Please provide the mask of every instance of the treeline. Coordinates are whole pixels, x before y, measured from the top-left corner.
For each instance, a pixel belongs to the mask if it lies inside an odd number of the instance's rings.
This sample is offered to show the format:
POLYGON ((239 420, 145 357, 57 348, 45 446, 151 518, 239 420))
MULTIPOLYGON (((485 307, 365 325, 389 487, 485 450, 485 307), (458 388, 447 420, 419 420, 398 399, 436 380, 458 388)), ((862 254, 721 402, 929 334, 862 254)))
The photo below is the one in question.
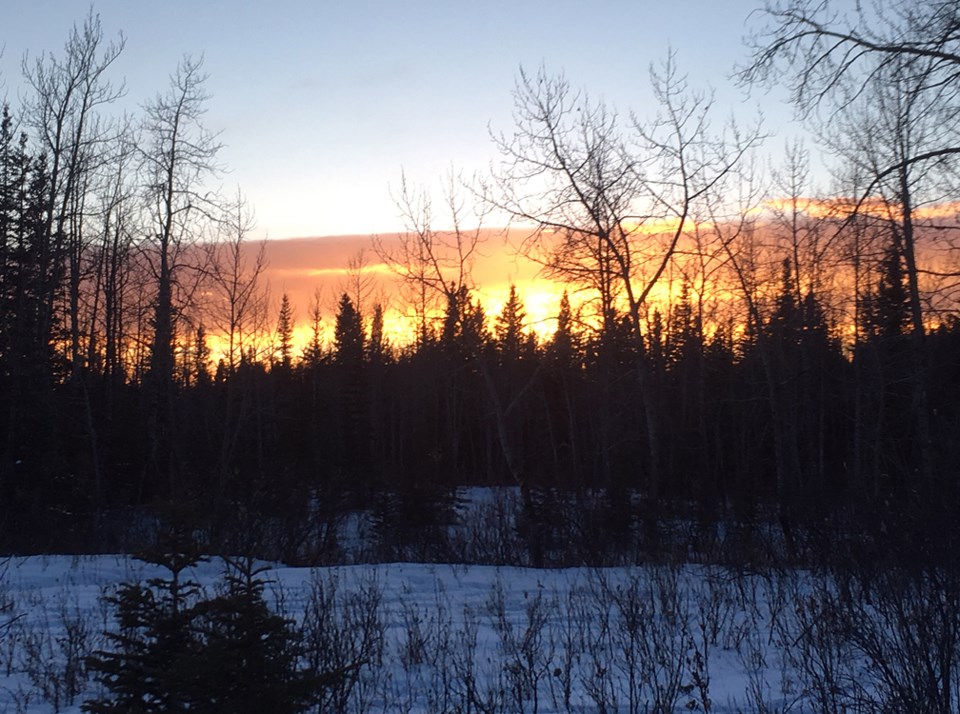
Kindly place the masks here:
MULTIPOLYGON (((263 258, 243 249, 250 221, 242 199, 226 200, 208 187, 216 180, 218 142, 201 122, 206 98, 201 65, 187 57, 139 119, 110 120, 117 93, 106 78, 123 45, 105 46, 93 15, 69 37, 62 57, 45 56, 25 72, 32 98, 17 112, 4 107, 0 143, 0 541, 7 550, 115 549, 130 544, 138 527, 147 539, 160 503, 189 504, 203 529, 224 546, 307 562, 336 558, 346 512, 365 510, 384 544, 434 541, 438 558, 460 486, 512 486, 521 503, 514 534, 532 565, 553 562, 557 542, 593 543, 597 549, 655 553, 672 519, 698 524, 705 550, 733 524, 760 532, 775 524, 789 553, 865 532, 909 541, 939 557, 950 553, 949 527, 959 502, 954 468, 960 457, 960 327, 953 293, 955 220, 929 218, 953 180, 947 152, 917 142, 905 158, 903 136, 919 128, 890 114, 889 100, 923 96, 943 66, 930 66, 922 84, 908 86, 918 67, 882 61, 863 85, 886 99, 863 107, 851 99, 840 110, 874 111, 872 144, 851 133, 843 200, 827 215, 809 201, 804 152, 795 148, 765 193, 757 193, 744 158, 760 144, 759 128, 708 135, 710 104, 689 91, 671 63, 653 79, 665 112, 622 135, 610 110, 580 98, 561 77, 521 75, 516 91, 518 130, 496 142, 504 160, 481 192, 485 204, 533 226, 523 249, 584 300, 563 299, 552 336, 536 337, 515 289, 499 315, 486 315, 469 274, 481 232, 466 231, 452 195, 452 233, 433 230, 429 202, 404 184, 398 203, 409 228, 397 246, 376 245, 378 256, 396 275, 418 331, 409 345, 387 343, 384 307, 363 305, 363 265, 356 265, 335 310, 333 343, 323 341, 321 305, 310 306, 313 338, 301 352, 293 342, 294 308, 286 298, 272 315, 262 287, 263 258), (754 210, 770 194, 788 197, 761 220, 754 210)), ((939 103, 914 122, 934 121, 939 103)))
POLYGON ((149 380, 113 383, 103 370, 84 369, 79 375, 31 384, 22 379, 5 381, 5 401, 19 421, 5 419, 4 534, 8 548, 103 548, 116 545, 135 508, 170 500, 198 504, 204 523, 228 539, 239 533, 268 540, 268 523, 283 533, 282 552, 289 558, 336 558, 338 527, 348 509, 374 509, 383 540, 400 544, 442 534, 458 486, 518 486, 530 499, 528 516, 543 530, 557 528, 550 500, 602 492, 588 523, 593 537, 629 543, 639 527, 670 513, 700 520, 706 530, 730 518, 760 525, 780 514, 797 521, 795 529, 855 511, 876 527, 894 528, 903 506, 913 514, 951 514, 956 503, 951 472, 960 455, 960 327, 954 320, 925 335, 924 354, 930 399, 934 482, 925 481, 919 467, 923 457, 911 395, 911 336, 897 286, 878 279, 876 296, 857 343, 846 347, 814 296, 797 301, 786 261, 782 286, 758 332, 729 325, 704 330, 686 290, 667 314, 654 313, 640 354, 619 317, 610 330, 585 330, 564 299, 555 334, 541 342, 529 330, 515 290, 499 315, 487 316, 471 293, 461 290, 449 304, 438 329, 413 346, 394 347, 384 342, 382 329, 369 330, 347 294, 339 300, 333 345, 299 355, 279 348, 272 359, 241 358, 234 368, 214 363, 202 341, 182 353, 172 379, 167 453, 155 452, 149 380), (648 412, 640 406, 652 403, 658 431, 661 480, 652 501, 648 412), (772 419, 771 383, 787 410, 772 419), (787 479, 778 481, 778 464, 787 454, 787 479))

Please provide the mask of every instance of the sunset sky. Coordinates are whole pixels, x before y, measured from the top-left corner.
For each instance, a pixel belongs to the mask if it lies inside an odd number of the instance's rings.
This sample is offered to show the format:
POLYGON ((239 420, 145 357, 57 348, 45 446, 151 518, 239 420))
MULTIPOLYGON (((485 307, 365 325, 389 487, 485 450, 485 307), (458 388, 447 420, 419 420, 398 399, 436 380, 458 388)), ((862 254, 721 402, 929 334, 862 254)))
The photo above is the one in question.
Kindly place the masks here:
MULTIPOLYGON (((225 194, 241 189, 256 211, 257 227, 251 238, 285 239, 395 232, 403 228, 392 196, 403 170, 410 181, 439 188, 440 177, 451 168, 469 174, 486 170, 497 157, 489 133, 512 130, 512 88, 520 67, 565 73, 571 83, 623 112, 652 113, 648 67, 663 60, 671 47, 695 88, 715 90, 719 122, 733 113, 749 119, 762 109, 768 128, 778 134, 768 143, 773 153, 799 132, 781 95, 756 92, 750 99, 728 79, 733 67, 747 58, 742 40, 759 0, 596 1, 588 4, 564 0, 353 2, 245 2, 168 0, 160 5, 122 0, 99 0, 93 4, 109 40, 123 32, 127 43, 114 74, 128 83, 124 104, 133 110, 168 87, 168 78, 185 52, 204 56, 211 98, 205 121, 211 129, 222 131, 225 194)), ((60 52, 72 24, 82 22, 87 5, 67 0, 12 0, 6 3, 1 34, 0 81, 12 104, 17 104, 21 58, 45 51, 60 52)), ((300 316, 305 315, 312 280, 334 301, 343 257, 369 245, 369 237, 321 241, 299 241, 270 249, 272 293, 293 292, 300 316)), ((495 308, 509 283, 533 280, 532 266, 504 263, 496 246, 488 250, 487 275, 476 280, 487 292, 481 296, 495 308)), ((534 320, 556 308, 528 287, 523 291, 534 320)))

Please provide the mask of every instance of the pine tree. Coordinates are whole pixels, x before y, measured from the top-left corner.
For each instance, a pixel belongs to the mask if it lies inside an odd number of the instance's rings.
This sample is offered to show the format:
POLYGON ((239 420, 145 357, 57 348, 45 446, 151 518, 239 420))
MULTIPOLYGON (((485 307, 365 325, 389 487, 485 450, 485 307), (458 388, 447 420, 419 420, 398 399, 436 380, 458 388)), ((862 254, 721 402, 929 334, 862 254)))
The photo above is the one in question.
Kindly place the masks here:
POLYGON ((314 368, 318 366, 322 360, 323 356, 323 352, 321 340, 322 330, 322 320, 319 295, 315 295, 310 310, 310 319, 311 335, 310 340, 304 351, 303 357, 303 361, 306 366, 314 368))
POLYGON ((580 346, 579 334, 574 330, 574 317, 568 293, 564 290, 560 301, 557 319, 557 327, 547 346, 547 352, 555 367, 566 368, 573 366, 579 358, 580 346))
POLYGON ((910 322, 910 310, 901 253, 895 245, 891 244, 886 250, 879 267, 879 276, 874 294, 871 296, 869 318, 871 331, 880 337, 889 338, 897 337, 906 333, 910 322))
POLYGON ((163 567, 170 575, 149 580, 145 583, 126 583, 107 601, 115 607, 119 631, 105 633, 114 650, 96 652, 87 663, 106 690, 105 696, 85 702, 82 710, 96 714, 128 713, 147 714, 182 711, 216 713, 301 712, 316 699, 320 687, 329 684, 335 676, 310 673, 299 667, 302 660, 297 635, 290 622, 270 611, 263 596, 265 570, 250 558, 228 559, 222 594, 207 599, 197 582, 186 576, 188 570, 203 560, 192 539, 181 529, 166 537, 162 549, 139 556, 141 560, 163 567))
POLYGON ((8 372, 14 355, 13 350, 15 324, 18 318, 15 311, 16 267, 15 252, 19 221, 18 183, 25 163, 14 140, 11 117, 8 106, 4 103, 0 120, 0 365, 4 366, 2 373, 8 372))
POLYGON ((509 294, 501 312, 496 319, 494 329, 497 347, 504 360, 511 361, 520 358, 525 339, 524 332, 524 325, 526 318, 524 307, 514 284, 510 284, 509 294))
POLYGON ((682 283, 681 290, 677 304, 671 309, 667 352, 669 362, 674 366, 691 359, 702 353, 703 347, 703 336, 698 317, 695 313, 690 294, 691 288, 689 281, 685 279, 682 283))
POLYGON ((338 363, 344 365, 358 365, 363 361, 365 336, 361 316, 354 306, 350 297, 344 292, 339 302, 334 334, 335 358, 338 363))
POLYGON ((364 346, 365 338, 361 317, 349 296, 345 292, 341 297, 335 325, 334 346, 335 385, 338 404, 339 427, 337 448, 338 456, 337 461, 340 473, 359 478, 365 471, 370 455, 370 435, 368 395, 366 385, 367 375, 364 363, 364 346))
POLYGON ((768 331, 779 346, 797 341, 799 329, 799 314, 794 279, 793 281, 791 263, 790 259, 784 259, 782 264, 781 287, 776 299, 776 307, 768 326, 768 331))
POLYGON ((104 633, 113 646, 113 651, 98 651, 88 659, 88 666, 108 692, 103 698, 86 701, 82 710, 96 714, 119 712, 146 714, 190 710, 203 683, 196 680, 204 660, 202 644, 193 628, 196 604, 202 594, 198 583, 185 575, 188 570, 203 560, 192 539, 180 528, 164 536, 160 549, 139 555, 138 559, 162 567, 169 573, 168 577, 152 578, 145 583, 124 583, 115 596, 107 597, 107 602, 115 608, 119 631, 104 633))
POLYGON ((13 283, 10 271, 9 252, 13 242, 17 219, 16 212, 17 203, 16 196, 16 150, 12 128, 12 120, 8 106, 4 103, 0 120, 0 361, 8 356, 7 341, 9 337, 9 325, 12 318, 9 292, 13 283))
POLYGON ((207 338, 205 330, 202 323, 198 327, 195 336, 192 354, 193 360, 193 371, 196 384, 201 385, 208 385, 211 381, 210 366, 211 354, 211 350, 207 343, 207 338))
POLYGON ((370 338, 368 348, 368 354, 370 362, 375 364, 379 364, 383 362, 386 356, 387 346, 384 333, 384 313, 383 306, 378 302, 374 307, 371 322, 370 338))
POLYGON ((267 581, 262 578, 269 566, 258 566, 252 558, 225 558, 224 592, 215 598, 199 603, 196 609, 198 629, 202 636, 204 657, 199 675, 205 684, 200 699, 192 710, 244 714, 300 712, 308 705, 326 678, 300 668, 300 646, 291 622, 271 611, 262 595, 267 581))
POLYGON ((279 357, 279 365, 285 369, 290 369, 292 362, 294 313, 287 294, 285 292, 282 296, 277 328, 278 349, 279 357))
POLYGON ((469 289, 464 285, 455 291, 448 294, 448 302, 441 337, 441 344, 445 352, 458 360, 467 361, 478 358, 488 340, 485 313, 481 304, 473 302, 469 289))

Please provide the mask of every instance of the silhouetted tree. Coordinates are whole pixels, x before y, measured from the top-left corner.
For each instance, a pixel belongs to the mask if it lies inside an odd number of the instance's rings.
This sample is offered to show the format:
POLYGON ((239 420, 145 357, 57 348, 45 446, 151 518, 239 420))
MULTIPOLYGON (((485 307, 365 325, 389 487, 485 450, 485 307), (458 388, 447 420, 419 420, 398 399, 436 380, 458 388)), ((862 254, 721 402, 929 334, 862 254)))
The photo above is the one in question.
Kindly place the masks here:
POLYGON ((960 84, 957 69, 960 64, 960 39, 955 31, 960 15, 957 5, 930 0, 919 2, 896 1, 881 9, 858 5, 841 17, 826 4, 802 1, 767 5, 762 14, 769 22, 751 39, 752 61, 739 75, 744 82, 787 82, 797 107, 808 117, 822 106, 820 133, 833 152, 842 158, 855 180, 856 202, 851 211, 855 215, 879 197, 886 207, 904 265, 911 320, 911 411, 917 440, 922 481, 929 486, 934 477, 934 455, 925 350, 925 302, 921 287, 922 260, 918 248, 918 203, 952 189, 956 158, 960 153, 960 133, 951 118, 960 102, 960 84))
POLYGON ((285 292, 282 296, 276 332, 278 344, 277 350, 279 359, 279 365, 285 369, 289 370, 292 365, 293 340, 294 313, 288 296, 285 292))
POLYGON ((321 339, 322 333, 322 315, 320 307, 320 297, 318 293, 315 293, 311 304, 309 315, 310 319, 310 338, 304 350, 303 357, 303 361, 304 365, 312 369, 319 365, 323 357, 323 351, 321 339))
POLYGON ((191 290, 186 269, 186 247, 199 239, 198 222, 213 213, 220 214, 215 198, 205 191, 204 182, 219 170, 215 160, 221 144, 203 125, 202 119, 208 97, 204 88, 206 78, 200 61, 186 56, 172 77, 169 89, 145 107, 143 160, 150 228, 144 244, 154 282, 150 360, 146 383, 150 473, 161 483, 144 484, 151 492, 158 489, 175 495, 181 487, 174 429, 174 341, 177 317, 191 290))
POLYGON ((739 160, 761 139, 758 129, 711 136, 708 131, 711 101, 689 90, 671 55, 660 71, 651 70, 651 82, 662 113, 647 123, 634 118, 628 135, 620 129, 617 115, 602 102, 590 101, 574 90, 563 76, 550 76, 542 68, 535 76, 522 71, 514 90, 516 129, 494 138, 502 158, 495 180, 498 193, 490 197, 500 210, 538 227, 523 249, 543 261, 552 275, 572 281, 597 294, 603 331, 609 334, 622 329, 632 345, 647 455, 637 479, 656 504, 662 480, 662 436, 657 381, 644 354, 644 332, 648 298, 671 264, 685 232, 734 179, 739 160), (644 224, 660 221, 669 226, 660 232, 644 230, 644 224))
POLYGON ((58 326, 55 304, 66 291, 66 325, 59 325, 69 337, 68 356, 74 377, 78 376, 85 355, 81 347, 80 294, 89 236, 84 235, 84 210, 86 195, 92 188, 92 174, 108 161, 110 137, 109 123, 97 116, 98 109, 124 94, 108 81, 108 72, 125 47, 123 38, 104 47, 100 19, 91 9, 82 24, 71 29, 61 57, 40 53, 32 64, 24 63, 24 78, 31 91, 26 97, 25 116, 27 125, 34 131, 47 163, 48 179, 42 201, 43 220, 40 229, 43 248, 36 256, 38 270, 44 275, 42 305, 38 327, 44 341, 51 341, 58 326))
POLYGON ((99 713, 114 712, 143 713, 181 711, 216 712, 301 712, 315 699, 322 684, 330 684, 335 676, 309 672, 301 667, 301 647, 291 623, 270 611, 263 597, 265 568, 256 566, 251 558, 228 558, 223 593, 208 598, 188 571, 203 560, 190 540, 182 535, 163 543, 167 550, 142 555, 142 559, 165 569, 170 574, 141 583, 126 583, 107 601, 115 607, 120 631, 105 633, 114 649, 95 653, 87 663, 107 690, 104 696, 84 703, 84 711, 99 713))
POLYGON ((365 383, 364 354, 365 336, 361 316, 348 295, 344 292, 339 301, 334 333, 334 350, 333 357, 336 370, 336 384, 339 404, 340 426, 340 469, 343 474, 356 478, 362 476, 369 457, 369 430, 365 383))
POLYGON ((353 368, 363 363, 365 336, 361 317, 349 296, 345 292, 340 299, 336 317, 334 339, 334 356, 336 363, 353 368))
POLYGON ((302 644, 292 622, 272 612, 264 599, 264 589, 268 582, 263 576, 269 568, 256 564, 252 558, 225 558, 224 589, 218 596, 199 602, 195 608, 197 633, 201 641, 200 669, 193 675, 202 685, 190 711, 254 713, 267 711, 291 714, 304 711, 315 698, 320 687, 331 684, 337 675, 309 672, 301 664, 302 644))
POLYGON ((140 555, 140 559, 166 570, 166 577, 151 578, 145 583, 124 583, 115 595, 106 599, 115 608, 119 631, 105 633, 113 649, 95 652, 87 664, 107 691, 105 698, 86 701, 83 710, 100 714, 110 712, 134 712, 138 713, 184 711, 197 702, 204 683, 197 677, 203 666, 204 654, 202 644, 194 628, 195 608, 202 595, 200 585, 190 577, 190 570, 203 559, 192 539, 178 528, 163 537, 157 549, 140 555))
POLYGON ((502 310, 495 320, 494 333, 497 346, 502 358, 505 362, 516 361, 521 357, 526 340, 525 329, 526 312, 515 286, 511 284, 507 300, 504 305, 502 310))
POLYGON ((386 339, 384 332, 384 310, 382 304, 376 303, 373 309, 373 314, 371 318, 370 337, 367 347, 368 358, 371 363, 380 364, 385 360, 389 348, 386 339))

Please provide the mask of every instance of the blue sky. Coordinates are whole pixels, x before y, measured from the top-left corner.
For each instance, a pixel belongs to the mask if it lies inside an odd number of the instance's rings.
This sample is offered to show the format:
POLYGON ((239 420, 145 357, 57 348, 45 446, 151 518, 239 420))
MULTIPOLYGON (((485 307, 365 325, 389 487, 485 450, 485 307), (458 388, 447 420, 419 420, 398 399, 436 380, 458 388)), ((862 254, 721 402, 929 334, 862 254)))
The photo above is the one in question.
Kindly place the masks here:
MULTIPOLYGON (((488 132, 511 129, 512 86, 520 66, 564 72, 572 84, 626 112, 651 110, 647 74, 650 63, 663 60, 671 46, 694 86, 715 89, 719 119, 732 112, 751 117, 761 103, 768 127, 780 133, 768 144, 773 152, 796 130, 786 123, 791 114, 776 95, 758 95, 748 101, 728 78, 734 64, 747 56, 741 41, 758 0, 676 0, 665 2, 596 0, 590 3, 557 0, 353 2, 166 0, 162 3, 110 0, 93 3, 109 39, 122 31, 128 41, 114 76, 127 79, 127 104, 135 107, 164 89, 182 54, 204 55, 211 99, 206 120, 209 128, 222 131, 223 161, 232 171, 222 179, 229 195, 239 186, 257 211, 258 235, 272 238, 386 232, 402 228, 389 192, 403 169, 414 182, 434 185, 451 166, 468 173, 483 170, 497 157, 488 132)), ((60 51, 71 25, 82 22, 88 5, 64 0, 7 0, 0 35, 0 81, 15 104, 23 52, 60 51)))

